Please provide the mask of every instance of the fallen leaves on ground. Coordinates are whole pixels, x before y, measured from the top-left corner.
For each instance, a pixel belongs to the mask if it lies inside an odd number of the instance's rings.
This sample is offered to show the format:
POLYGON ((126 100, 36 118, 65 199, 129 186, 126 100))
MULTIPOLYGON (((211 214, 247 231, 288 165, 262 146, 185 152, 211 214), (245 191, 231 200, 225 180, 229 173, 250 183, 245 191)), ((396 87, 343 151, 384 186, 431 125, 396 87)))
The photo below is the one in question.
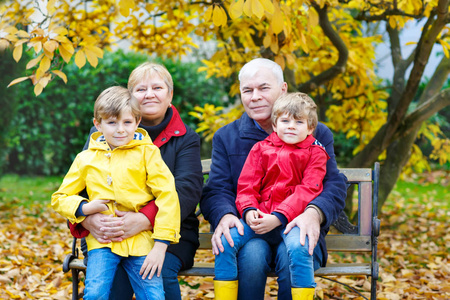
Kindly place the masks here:
MULTIPOLYGON (((428 199, 427 204, 405 204, 405 199, 397 195, 392 209, 381 217, 382 225, 378 249, 378 260, 380 264, 377 299, 450 299, 450 232, 447 227, 450 213, 438 199, 428 199)), ((71 273, 62 273, 62 263, 66 254, 70 253, 72 240, 64 219, 47 206, 37 205, 30 207, 12 206, 1 203, 0 211, 0 299, 71 299, 71 273)), ((214 299, 212 278, 183 277, 181 287, 183 299, 214 299)), ((341 285, 316 277, 317 284, 316 299, 363 299, 359 296, 341 285)), ((369 298, 370 278, 341 276, 332 278, 338 280, 361 292, 365 297, 369 298)), ((356 256, 347 254, 332 254, 329 259, 334 262, 351 261, 358 262, 366 261, 367 257, 356 256)), ((276 299, 277 285, 275 278, 268 278, 266 289, 266 299, 276 299)), ((211 251, 202 250, 197 252, 196 261, 214 261, 211 251)), ((202 221, 201 231, 209 231, 209 225, 202 221)))

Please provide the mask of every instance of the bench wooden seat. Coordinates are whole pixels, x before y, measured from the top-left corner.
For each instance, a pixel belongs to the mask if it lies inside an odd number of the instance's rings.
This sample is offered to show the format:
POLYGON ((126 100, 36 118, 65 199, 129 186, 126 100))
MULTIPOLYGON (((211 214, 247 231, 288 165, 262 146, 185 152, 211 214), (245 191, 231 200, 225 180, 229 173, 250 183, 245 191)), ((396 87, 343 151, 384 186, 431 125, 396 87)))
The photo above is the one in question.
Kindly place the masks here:
MULTIPOLYGON (((340 275, 351 276, 362 275, 371 277, 371 299, 376 299, 376 283, 378 279, 378 273, 379 267, 377 261, 377 240, 380 230, 380 221, 377 217, 378 195, 379 163, 375 163, 374 169, 367 168, 339 169, 347 177, 349 186, 353 184, 357 187, 358 201, 358 220, 356 226, 350 223, 347 216, 343 212, 333 226, 342 233, 336 234, 327 234, 326 241, 328 252, 343 252, 369 256, 371 261, 367 263, 328 263, 326 267, 316 270, 314 275, 322 277, 340 275)), ((79 272, 85 272, 86 267, 78 255, 79 251, 76 245, 76 239, 74 238, 71 254, 67 255, 63 264, 63 272, 72 271, 73 289, 73 294, 72 299, 78 299, 79 272)), ((214 263, 206 263, 196 262, 193 268, 179 272, 179 276, 214 276, 214 263)), ((200 233, 200 250, 211 250, 211 233, 200 233)), ((203 173, 208 175, 210 168, 211 160, 202 160, 203 173)), ((276 276, 272 270, 267 276, 276 276)), ((355 291, 363 297, 359 292, 355 291)))
MULTIPOLYGON (((371 263, 337 263, 335 264, 328 264, 325 268, 321 268, 315 271, 315 276, 323 276, 346 275, 362 275, 371 276, 371 263)), ((193 268, 180 272, 178 276, 214 276, 214 263, 195 263, 193 268)), ((277 277, 273 270, 268 273, 268 276, 273 277, 277 277)))

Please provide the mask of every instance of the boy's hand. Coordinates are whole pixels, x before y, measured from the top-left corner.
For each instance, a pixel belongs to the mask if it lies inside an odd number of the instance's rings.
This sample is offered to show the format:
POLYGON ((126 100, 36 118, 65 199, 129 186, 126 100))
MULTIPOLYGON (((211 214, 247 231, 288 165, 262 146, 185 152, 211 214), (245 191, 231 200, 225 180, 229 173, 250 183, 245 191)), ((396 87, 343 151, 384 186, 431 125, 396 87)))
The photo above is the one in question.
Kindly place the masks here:
POLYGON ((149 274, 148 279, 151 279, 156 272, 158 278, 161 273, 165 255, 168 245, 164 243, 156 241, 153 248, 147 256, 140 270, 139 274, 142 275, 142 279, 145 279, 149 274))
POLYGON ((259 214, 258 214, 257 210, 250 210, 245 213, 245 220, 247 224, 247 225, 252 226, 252 225, 256 225, 259 223, 256 223, 257 219, 259 218, 259 214))
POLYGON ((268 232, 281 225, 282 224, 280 220, 275 215, 267 214, 261 212, 258 208, 257 213, 260 217, 254 221, 255 225, 249 225, 253 231, 254 230, 256 234, 264 234, 268 232))
POLYGON ((96 199, 97 200, 93 200, 88 203, 83 205, 82 208, 83 214, 87 215, 91 215, 96 213, 100 213, 100 212, 109 210, 109 207, 105 204, 111 201, 110 200, 96 199))

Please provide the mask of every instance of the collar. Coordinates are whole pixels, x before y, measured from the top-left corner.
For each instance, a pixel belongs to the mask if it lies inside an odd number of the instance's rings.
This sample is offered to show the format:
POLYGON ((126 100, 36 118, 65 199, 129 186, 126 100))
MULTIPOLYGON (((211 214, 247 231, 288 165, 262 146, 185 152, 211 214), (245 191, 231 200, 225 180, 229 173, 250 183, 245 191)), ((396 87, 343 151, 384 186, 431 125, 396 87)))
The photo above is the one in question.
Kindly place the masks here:
POLYGON ((256 125, 254 120, 249 117, 245 111, 244 113, 240 119, 239 130, 239 134, 241 138, 245 138, 254 139, 259 141, 264 139, 267 138, 268 134, 264 130, 260 130, 256 125))
POLYGON ((153 141, 153 142, 158 148, 165 144, 174 136, 181 136, 185 135, 187 131, 186 127, 181 118, 177 110, 174 106, 171 107, 172 111, 172 116, 168 124, 167 125, 161 132, 153 141))
MULTIPOLYGON (((147 132, 143 128, 138 128, 135 133, 133 139, 127 144, 114 149, 126 149, 141 145, 151 145, 152 142, 147 132)), ((95 132, 91 134, 89 145, 89 149, 111 151, 109 146, 101 132, 95 132)))
MULTIPOLYGON (((138 131, 137 130, 134 134, 133 140, 143 140, 144 138, 144 134, 138 131)), ((96 137, 96 142, 106 142, 106 140, 104 136, 105 135, 100 135, 97 139, 96 137)))
POLYGON ((265 132, 265 131, 253 118, 253 121, 255 125, 260 131, 265 132))
POLYGON ((140 123, 139 126, 147 131, 149 135, 152 140, 156 140, 159 135, 167 126, 171 120, 173 115, 173 109, 169 107, 166 112, 164 118, 160 124, 152 126, 142 125, 144 124, 140 123))
MULTIPOLYGON (((314 137, 313 135, 308 135, 305 140, 302 141, 296 144, 288 144, 290 145, 297 148, 307 148, 312 145, 318 145, 318 144, 323 147, 314 137)), ((276 133, 277 132, 274 132, 266 139, 270 142, 275 146, 280 147, 284 145, 289 145, 282 141, 276 133)))

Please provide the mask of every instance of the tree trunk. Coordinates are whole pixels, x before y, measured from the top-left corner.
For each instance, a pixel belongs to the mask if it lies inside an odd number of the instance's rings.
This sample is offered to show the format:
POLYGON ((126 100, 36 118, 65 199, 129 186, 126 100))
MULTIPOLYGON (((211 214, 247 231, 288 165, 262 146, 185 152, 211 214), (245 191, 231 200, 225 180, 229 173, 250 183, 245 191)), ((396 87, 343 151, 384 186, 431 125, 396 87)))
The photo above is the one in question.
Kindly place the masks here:
MULTIPOLYGON (((393 143, 388 147, 386 160, 380 173, 379 208, 380 213, 383 205, 398 179, 403 168, 408 161, 411 154, 411 150, 417 136, 419 130, 423 122, 416 122, 413 126, 413 130, 409 132, 406 136, 402 137, 397 141, 393 143)), ((449 73, 450 73, 450 59, 448 59, 444 56, 435 71, 419 100, 419 105, 431 98, 435 95, 439 93, 445 83, 449 73)))
POLYGON ((401 173, 403 167, 408 161, 410 157, 412 145, 416 138, 418 129, 408 135, 394 142, 388 147, 386 159, 380 171, 379 191, 378 206, 378 211, 381 212, 381 209, 387 198, 390 193, 394 187, 401 173))

